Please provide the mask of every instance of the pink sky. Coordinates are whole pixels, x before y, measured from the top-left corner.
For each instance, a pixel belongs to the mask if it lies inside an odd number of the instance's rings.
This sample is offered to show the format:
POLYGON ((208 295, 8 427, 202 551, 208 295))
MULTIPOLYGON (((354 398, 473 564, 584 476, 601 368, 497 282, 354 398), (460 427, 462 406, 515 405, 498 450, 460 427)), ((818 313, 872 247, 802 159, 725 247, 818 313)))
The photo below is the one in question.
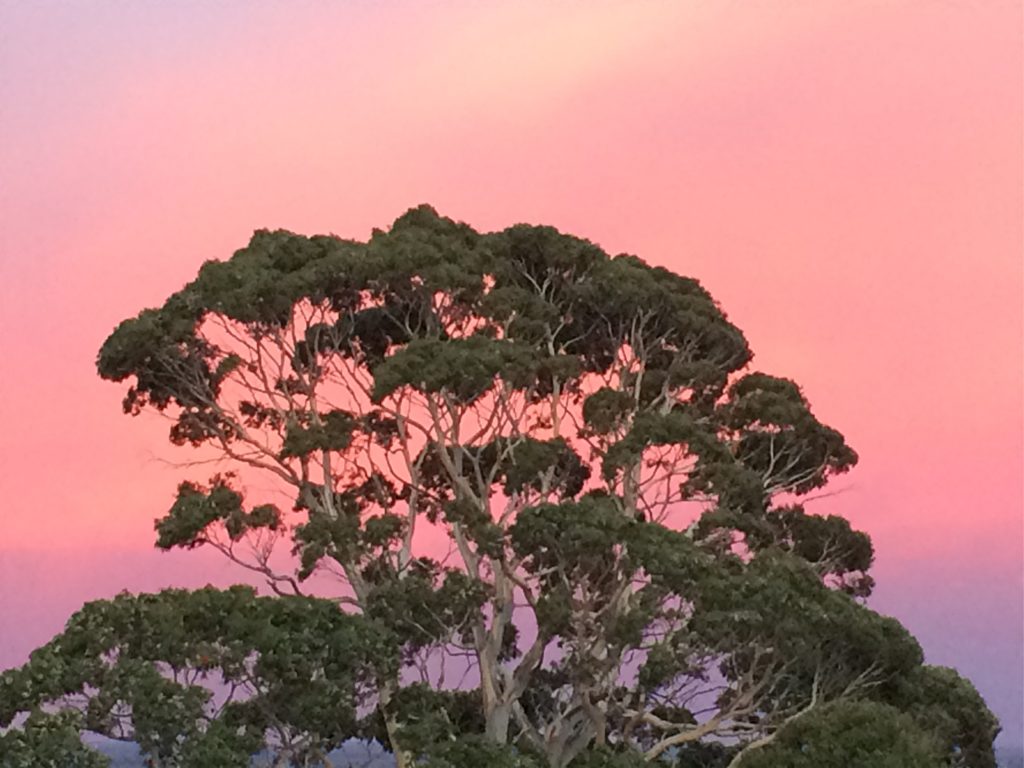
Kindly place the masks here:
POLYGON ((229 583, 238 572, 203 554, 162 556, 152 551, 152 519, 166 510, 179 474, 165 462, 188 458, 166 444, 163 422, 120 416, 121 389, 95 377, 94 354, 115 323, 181 287, 206 258, 225 258, 263 226, 362 237, 421 201, 485 230, 521 221, 549 224, 701 279, 750 338, 757 367, 800 381, 820 417, 842 430, 863 460, 815 510, 843 514, 873 535, 878 551, 876 609, 898 616, 923 642, 930 662, 955 665, 975 681, 1004 721, 1007 743, 1019 743, 1022 724, 1022 348, 1022 164, 1022 11, 1019 2, 730 2, 479 3, 453 0, 427 3, 0 3, 0 390, 0 668, 19 662, 86 599, 174 584, 229 583))

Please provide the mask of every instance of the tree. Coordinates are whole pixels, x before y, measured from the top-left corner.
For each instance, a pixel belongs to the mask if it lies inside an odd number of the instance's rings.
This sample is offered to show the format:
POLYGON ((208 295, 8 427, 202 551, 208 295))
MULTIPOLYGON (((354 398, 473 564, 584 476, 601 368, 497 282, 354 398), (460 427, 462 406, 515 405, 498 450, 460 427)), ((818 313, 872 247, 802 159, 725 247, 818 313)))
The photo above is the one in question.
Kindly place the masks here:
MULTIPOLYGON (((268 744, 285 760, 308 761, 324 756, 352 735, 374 671, 398 662, 387 652, 389 647, 366 621, 341 613, 332 601, 304 597, 260 598, 249 588, 238 587, 223 591, 210 588, 196 591, 169 590, 157 595, 127 596, 88 604, 73 617, 63 633, 33 654, 27 666, 0 676, 0 722, 9 722, 17 712, 32 709, 34 717, 48 723, 43 710, 63 705, 63 739, 69 723, 116 738, 134 740, 155 765, 200 768, 211 766, 247 768, 252 754, 268 744)), ((66 758, 53 764, 93 766, 92 762, 72 763, 66 758)))
POLYGON ((698 282, 546 227, 521 225, 483 235, 422 205, 364 242, 262 230, 227 262, 206 262, 196 279, 164 303, 120 324, 99 351, 98 370, 105 379, 129 382, 123 410, 168 417, 172 443, 193 446, 223 470, 206 481, 183 480, 168 514, 155 523, 160 548, 212 547, 263 578, 285 606, 304 595, 314 572, 334 573, 345 587, 333 600, 394 653, 365 656, 361 705, 373 709, 361 723, 337 713, 337 736, 380 734, 403 767, 423 758, 445 766, 462 753, 505 755, 510 764, 563 766, 717 753, 740 756, 833 702, 880 695, 921 667, 921 649, 897 622, 878 616, 859 602, 871 591, 872 543, 840 518, 809 515, 799 502, 858 461, 841 434, 816 419, 797 383, 748 369, 752 355, 742 334, 698 282), (450 552, 431 550, 423 542, 425 527, 446 532, 450 552), (272 554, 284 542, 296 558, 294 570, 280 569, 272 554), (453 691, 448 671, 459 671, 472 690, 453 691), (253 488, 270 485, 276 496, 250 499, 253 488), (282 491, 292 500, 292 510, 271 503, 282 491))

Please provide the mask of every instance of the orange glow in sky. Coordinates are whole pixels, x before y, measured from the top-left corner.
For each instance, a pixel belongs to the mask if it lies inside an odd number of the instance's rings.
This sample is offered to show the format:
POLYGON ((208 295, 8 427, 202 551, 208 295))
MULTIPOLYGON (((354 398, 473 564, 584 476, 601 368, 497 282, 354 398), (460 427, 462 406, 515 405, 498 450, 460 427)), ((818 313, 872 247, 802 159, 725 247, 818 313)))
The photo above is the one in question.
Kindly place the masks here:
POLYGON ((120 415, 121 387, 99 381, 93 366, 99 345, 117 322, 179 289, 206 259, 228 257, 258 227, 363 238, 421 201, 485 231, 521 221, 550 224, 701 280, 751 341, 757 368, 799 380, 819 417, 843 431, 862 463, 810 509, 844 515, 873 536, 878 553, 874 607, 901 619, 922 641, 930 662, 954 665, 974 680, 1003 720, 1006 743, 1019 744, 1022 731, 1022 509, 1024 297, 1022 6, 1017 2, 667 2, 195 3, 40 2, 0 3, 0 360, 0 668, 20 662, 86 599, 174 584, 228 583, 239 573, 205 554, 163 555, 152 551, 152 520, 167 509, 186 454, 168 445, 164 421, 120 415))

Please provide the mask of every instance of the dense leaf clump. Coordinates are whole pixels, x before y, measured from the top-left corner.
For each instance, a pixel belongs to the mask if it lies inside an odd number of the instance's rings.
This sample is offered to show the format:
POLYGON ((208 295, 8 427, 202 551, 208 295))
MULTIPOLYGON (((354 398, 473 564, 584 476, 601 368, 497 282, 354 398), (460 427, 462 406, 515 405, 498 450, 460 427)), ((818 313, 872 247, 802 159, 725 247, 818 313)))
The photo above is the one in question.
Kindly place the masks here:
POLYGON ((394 668, 398 661, 388 654, 390 645, 368 622, 342 613, 332 601, 300 597, 258 598, 250 588, 235 587, 229 590, 168 591, 155 595, 122 595, 112 600, 90 603, 72 617, 63 633, 34 653, 26 666, 0 675, 0 722, 8 723, 19 710, 31 712, 23 735, 7 734, 16 755, 22 742, 43 744, 55 754, 53 765, 100 765, 99 757, 87 752, 78 740, 78 727, 134 742, 161 765, 247 767, 250 755, 270 744, 287 758, 298 760, 324 755, 353 735, 374 675, 394 668), (62 716, 45 714, 54 705, 64 705, 62 716))
POLYGON ((264 579, 277 598, 241 590, 130 596, 88 606, 23 668, 5 674, 0 685, 0 725, 29 719, 2 737, 12 755, 52 748, 85 766, 93 759, 73 738, 77 727, 133 739, 161 765, 243 765, 257 749, 271 748, 284 763, 311 765, 346 738, 379 739, 402 767, 633 768, 647 762, 690 768, 826 765, 992 766, 992 740, 999 727, 973 688, 953 672, 924 666, 919 645, 897 622, 867 609, 874 553, 869 537, 838 517, 811 514, 809 497, 858 461, 841 433, 819 420, 798 383, 751 369, 752 353, 743 335, 699 282, 547 227, 521 224, 484 234, 421 205, 363 242, 262 230, 227 261, 206 263, 186 287, 117 327, 99 350, 99 374, 126 384, 125 412, 161 411, 171 421, 169 440, 220 464, 219 475, 183 478, 168 513, 156 522, 157 547, 212 547, 264 579), (331 601, 305 595, 315 574, 344 585, 331 601))

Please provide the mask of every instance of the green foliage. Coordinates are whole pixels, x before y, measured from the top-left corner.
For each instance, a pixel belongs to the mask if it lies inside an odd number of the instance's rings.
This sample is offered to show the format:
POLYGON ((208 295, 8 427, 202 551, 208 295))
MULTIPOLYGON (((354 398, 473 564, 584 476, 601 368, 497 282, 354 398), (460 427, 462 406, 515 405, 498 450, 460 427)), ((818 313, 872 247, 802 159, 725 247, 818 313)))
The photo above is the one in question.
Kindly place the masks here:
POLYGON ((545 441, 528 438, 522 438, 514 441, 500 440, 490 444, 490 451, 504 458, 496 462, 497 479, 503 483, 502 489, 506 495, 519 494, 532 490, 540 492, 546 488, 558 491, 563 497, 571 498, 579 494, 590 475, 590 469, 562 437, 545 441))
POLYGON ((652 446, 683 445, 699 456, 708 452, 721 453, 724 449, 707 430, 682 411, 677 411, 666 414, 643 412, 637 415, 628 434, 609 449, 604 458, 602 473, 605 479, 611 479, 625 467, 632 466, 640 459, 645 449, 652 446))
POLYGON ((598 434, 607 434, 620 428, 633 410, 635 405, 634 398, 627 392, 607 387, 603 387, 586 398, 583 405, 582 415, 587 426, 598 434))
POLYGON ((549 580, 549 587, 558 579, 555 570, 569 574, 572 581, 600 579, 619 552, 619 546, 625 537, 625 531, 636 524, 634 520, 624 517, 613 498, 605 496, 588 496, 577 502, 528 508, 520 514, 510 532, 513 547, 528 569, 549 580))
POLYGON ((898 678, 891 701, 914 717, 918 725, 934 735, 942 745, 951 765, 966 768, 995 768, 996 764, 993 742, 1000 729, 998 721, 990 711, 973 685, 952 669, 932 666, 915 667, 908 675, 898 678))
POLYGON ((356 419, 347 411, 335 410, 318 416, 316 422, 304 426, 296 423, 289 424, 284 439, 281 453, 282 457, 290 458, 305 456, 314 451, 341 451, 351 446, 356 419))
POLYGON ((5 768, 107 768, 109 761, 106 757, 82 744, 79 735, 82 719, 71 712, 50 714, 34 709, 21 728, 16 728, 0 734, 0 764, 5 768))
POLYGON ((238 541, 246 532, 259 529, 277 530, 282 524, 280 511, 272 504, 264 504, 244 512, 242 495, 230 486, 231 477, 216 476, 208 489, 192 482, 183 482, 178 487, 177 497, 167 516, 157 521, 155 527, 158 535, 156 545, 163 550, 176 547, 193 548, 206 542, 212 525, 221 523, 232 541, 238 541))
POLYGON ((630 750, 613 750, 606 748, 595 748, 582 753, 572 764, 574 768, 645 768, 650 764, 640 754, 630 750))
POLYGON ((435 562, 426 558, 421 558, 413 563, 403 578, 388 578, 393 574, 373 574, 375 583, 366 599, 366 615, 380 625, 388 628, 407 653, 468 632, 473 618, 477 616, 487 598, 487 588, 483 583, 455 570, 442 568, 435 562))
POLYGON ((481 765, 490 768, 544 768, 544 763, 514 747, 497 744, 475 735, 460 739, 440 742, 427 749, 418 764, 426 768, 476 768, 481 765))
POLYGON ((423 392, 447 394, 460 404, 470 404, 487 392, 498 378, 507 378, 512 384, 524 382, 533 368, 532 350, 510 341, 500 341, 478 334, 465 339, 433 340, 414 340, 376 367, 373 397, 378 402, 394 392, 401 386, 410 385, 423 392))
MULTIPOLYGON (((423 683, 416 683, 398 689, 388 705, 388 715, 394 718, 400 731, 402 744, 414 754, 424 755, 438 750, 438 746, 455 742, 473 742, 483 731, 485 727, 481 698, 478 690, 436 690, 423 683)), ((384 713, 378 710, 373 713, 363 725, 366 737, 386 741, 388 737, 384 722, 384 713)))
POLYGON ((675 754, 674 768, 726 768, 736 750, 717 742, 692 742, 682 746, 675 754))
POLYGON ((922 655, 919 645, 897 621, 878 615, 841 593, 824 588, 812 570, 798 560, 769 553, 755 558, 739 577, 722 582, 719 589, 709 590, 706 604, 695 615, 695 630, 722 644, 722 652, 750 644, 770 647, 775 660, 788 668, 778 679, 777 699, 783 702, 794 681, 811 688, 817 682, 819 696, 838 697, 866 673, 868 685, 905 674, 921 663, 922 655))
POLYGON ((713 651, 719 660, 721 674, 738 682, 748 675, 759 674, 771 681, 769 699, 779 706, 797 706, 808 690, 815 690, 817 696, 830 700, 863 683, 868 688, 878 682, 906 674, 921 662, 921 650, 911 636, 894 620, 879 616, 843 594, 824 588, 814 572, 803 563, 780 553, 764 553, 745 565, 737 563, 731 570, 707 569, 688 586, 676 588, 693 603, 687 632, 677 634, 651 652, 640 669, 639 683, 653 692, 677 684, 680 674, 687 675, 689 661, 700 648, 713 651))
POLYGON ((739 434, 736 454, 741 463, 787 491, 800 494, 822 487, 830 475, 846 472, 857 463, 857 454, 847 445, 839 432, 818 422, 813 416, 805 399, 797 386, 792 381, 754 372, 739 379, 729 388, 729 400, 723 407, 725 424, 739 434))
MULTIPOLYGON (((163 766, 248 765, 249 756, 282 733, 298 733, 302 750, 329 750, 357 733, 357 712, 365 690, 378 673, 393 668, 395 661, 379 630, 359 618, 344 615, 333 602, 309 598, 259 598, 247 587, 220 591, 209 588, 192 592, 170 590, 154 595, 121 595, 113 600, 90 603, 72 617, 63 633, 34 653, 27 665, 0 675, 0 726, 9 724, 18 712, 57 706, 77 715, 88 729, 116 738, 130 738, 163 766), (215 702, 213 681, 232 690, 231 700, 215 702)), ((9 738, 27 740, 67 732, 67 722, 30 721, 26 729, 9 738)))
POLYGON ((941 768, 944 764, 941 751, 933 737, 919 727, 910 716, 886 705, 870 702, 849 701, 833 704, 794 720, 780 732, 774 742, 759 750, 749 750, 740 761, 739 768, 941 768))

